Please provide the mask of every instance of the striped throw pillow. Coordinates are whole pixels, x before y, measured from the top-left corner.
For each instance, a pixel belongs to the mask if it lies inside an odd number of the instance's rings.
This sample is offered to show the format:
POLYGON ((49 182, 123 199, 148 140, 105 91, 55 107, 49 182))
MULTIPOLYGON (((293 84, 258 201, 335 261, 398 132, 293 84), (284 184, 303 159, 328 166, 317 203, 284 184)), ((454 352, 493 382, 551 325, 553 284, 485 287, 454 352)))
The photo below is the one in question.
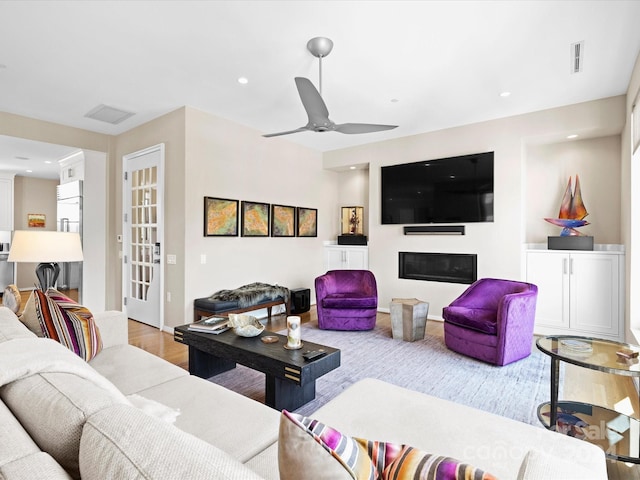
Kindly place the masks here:
POLYGON ((427 453, 406 445, 375 441, 347 436, 315 420, 283 410, 279 438, 279 466, 282 480, 298 478, 301 471, 317 474, 322 478, 323 472, 309 472, 310 468, 326 470, 326 461, 330 459, 339 462, 351 478, 371 480, 406 480, 434 478, 440 480, 497 480, 494 476, 477 468, 452 458, 427 453), (303 437, 319 444, 328 454, 324 460, 324 465, 315 458, 307 458, 307 452, 315 452, 300 445, 301 437, 294 435, 286 435, 287 423, 294 425, 308 434, 303 437))
POLYGON ((99 331, 92 314, 87 308, 81 305, 51 287, 45 293, 38 289, 34 290, 35 309, 44 337, 54 339, 75 353, 86 361, 91 360, 102 348, 102 342, 99 331))

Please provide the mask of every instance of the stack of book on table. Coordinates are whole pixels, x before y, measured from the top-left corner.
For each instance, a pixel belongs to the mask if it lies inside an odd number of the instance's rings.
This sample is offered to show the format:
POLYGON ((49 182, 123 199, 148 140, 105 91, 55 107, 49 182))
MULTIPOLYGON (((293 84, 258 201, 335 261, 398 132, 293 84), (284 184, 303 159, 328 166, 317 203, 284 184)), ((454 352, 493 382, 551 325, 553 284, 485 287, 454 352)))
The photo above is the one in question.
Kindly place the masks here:
POLYGON ((224 317, 220 317, 212 316, 200 320, 200 321, 193 323, 189 325, 188 330, 198 332, 218 334, 223 332, 229 329, 229 325, 228 318, 224 317))

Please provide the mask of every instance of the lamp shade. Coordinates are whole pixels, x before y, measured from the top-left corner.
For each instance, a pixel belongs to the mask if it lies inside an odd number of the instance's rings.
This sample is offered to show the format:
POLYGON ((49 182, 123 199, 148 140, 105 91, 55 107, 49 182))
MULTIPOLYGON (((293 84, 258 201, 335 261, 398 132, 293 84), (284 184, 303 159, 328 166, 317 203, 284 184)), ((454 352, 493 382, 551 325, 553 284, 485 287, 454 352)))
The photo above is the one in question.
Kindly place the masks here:
POLYGON ((72 232, 15 230, 8 257, 8 262, 29 262, 34 263, 57 262, 70 262, 83 261, 83 256, 80 237, 78 233, 72 232))

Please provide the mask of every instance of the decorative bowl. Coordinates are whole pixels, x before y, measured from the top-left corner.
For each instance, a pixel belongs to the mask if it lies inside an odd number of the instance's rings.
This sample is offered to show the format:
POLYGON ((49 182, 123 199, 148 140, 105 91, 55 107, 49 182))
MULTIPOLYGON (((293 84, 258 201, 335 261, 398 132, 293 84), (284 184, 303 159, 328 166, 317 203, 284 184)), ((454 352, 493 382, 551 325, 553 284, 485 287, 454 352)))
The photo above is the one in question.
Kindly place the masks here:
POLYGON ((233 329, 233 330, 238 336, 247 337, 255 337, 264 331, 265 327, 254 317, 250 315, 238 314, 229 314, 229 324, 233 329))

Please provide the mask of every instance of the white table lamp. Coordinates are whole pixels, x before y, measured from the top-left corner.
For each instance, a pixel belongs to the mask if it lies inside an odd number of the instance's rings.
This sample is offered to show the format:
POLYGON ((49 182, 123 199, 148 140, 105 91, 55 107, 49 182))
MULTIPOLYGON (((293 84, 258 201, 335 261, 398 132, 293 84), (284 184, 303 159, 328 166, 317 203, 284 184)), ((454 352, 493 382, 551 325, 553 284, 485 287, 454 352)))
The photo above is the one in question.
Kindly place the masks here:
POLYGON ((79 233, 67 232, 27 230, 15 231, 7 260, 11 262, 17 262, 40 263, 36 269, 36 275, 40 284, 40 288, 44 291, 51 287, 55 286, 60 270, 58 262, 72 262, 83 261, 83 255, 79 233))

